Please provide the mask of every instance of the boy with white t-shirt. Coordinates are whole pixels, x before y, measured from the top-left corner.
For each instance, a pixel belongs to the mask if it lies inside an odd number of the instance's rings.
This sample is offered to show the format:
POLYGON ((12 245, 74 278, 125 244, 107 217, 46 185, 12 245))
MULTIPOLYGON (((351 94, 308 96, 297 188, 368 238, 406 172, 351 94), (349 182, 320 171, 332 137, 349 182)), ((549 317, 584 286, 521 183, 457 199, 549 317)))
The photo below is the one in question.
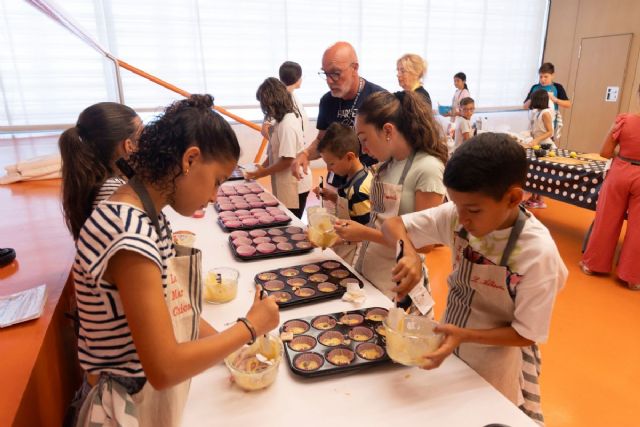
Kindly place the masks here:
POLYGON ((540 356, 536 343, 546 341, 555 297, 567 278, 567 270, 547 228, 520 206, 527 168, 525 151, 517 142, 505 134, 484 133, 475 137, 455 151, 445 168, 444 179, 450 202, 430 209, 393 218, 384 223, 383 232, 387 243, 391 244, 404 239, 404 256, 393 270, 393 280, 399 282, 398 297, 402 298, 420 279, 423 262, 414 248, 434 244, 443 244, 452 247, 453 270, 448 279, 449 290, 444 318, 437 330, 446 336, 439 350, 424 356, 424 369, 433 369, 453 352, 533 419, 543 424, 538 379, 540 371, 540 356))
POLYGON ((459 105, 460 115, 455 118, 455 149, 474 136, 475 130, 471 122, 471 118, 475 110, 475 103, 473 99, 469 97, 466 97, 461 100, 459 105))

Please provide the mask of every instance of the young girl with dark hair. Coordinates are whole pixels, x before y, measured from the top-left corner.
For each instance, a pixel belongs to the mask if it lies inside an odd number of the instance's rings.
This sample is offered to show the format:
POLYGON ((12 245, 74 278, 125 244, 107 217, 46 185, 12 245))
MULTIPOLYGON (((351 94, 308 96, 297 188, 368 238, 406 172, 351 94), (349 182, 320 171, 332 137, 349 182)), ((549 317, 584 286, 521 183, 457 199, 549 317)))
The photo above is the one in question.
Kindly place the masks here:
POLYGON ((292 97, 284 83, 273 77, 266 79, 258 88, 256 96, 266 117, 276 122, 269 130, 269 140, 268 157, 256 170, 246 174, 247 179, 255 179, 270 175, 273 194, 297 217, 301 218, 305 208, 307 198, 312 185, 312 175, 306 175, 299 181, 291 174, 290 167, 295 158, 297 153, 304 149, 303 131, 299 113, 296 111, 292 97))
POLYGON ((395 265, 395 248, 385 246, 381 230, 382 223, 388 218, 433 207, 442 203, 445 191, 442 179, 448 152, 440 126, 434 118, 431 109, 422 96, 413 92, 401 92, 393 93, 381 92, 370 95, 360 108, 356 118, 356 131, 364 151, 383 162, 375 173, 370 194, 371 208, 370 221, 367 226, 351 221, 338 221, 337 233, 347 242, 362 242, 355 256, 355 268, 367 278, 389 298, 394 298, 396 285, 392 280, 391 271, 395 265))
MULTIPOLYGON (((533 147, 540 144, 550 144, 550 148, 555 149, 556 147, 552 139, 554 132, 554 121, 555 111, 549 107, 549 95, 547 91, 540 89, 531 94, 529 107, 530 111, 530 131, 533 138, 529 145, 533 147)), ((525 202, 525 206, 529 208, 546 208, 547 206, 543 199, 539 194, 533 193, 531 197, 525 202)))
POLYGON ((470 97, 470 93, 466 82, 467 78, 465 73, 459 72, 455 74, 453 79, 456 90, 454 94, 452 99, 451 122, 455 122, 455 117, 461 115, 460 106, 461 100, 470 97))
POLYGON ((219 333, 201 318, 201 251, 172 244, 170 225, 161 210, 168 205, 181 215, 189 216, 216 195, 218 188, 228 177, 236 166, 240 151, 236 137, 228 123, 212 109, 213 99, 208 95, 193 95, 188 99, 175 102, 158 118, 144 129, 130 163, 135 175, 92 212, 79 233, 73 272, 80 317, 79 360, 87 375, 84 387, 86 397, 79 413, 78 425, 109 422, 119 425, 128 425, 134 417, 140 426, 179 426, 191 377, 209 368, 243 345, 277 326, 279 318, 277 305, 272 297, 260 300, 258 291, 250 311, 234 325, 219 333))
POLYGON ((62 198, 63 209, 66 223, 74 238, 77 239, 81 227, 97 204, 108 197, 121 185, 125 182, 115 164, 117 158, 126 158, 134 151, 137 139, 142 129, 142 122, 134 110, 127 106, 111 102, 102 102, 88 107, 79 115, 76 126, 66 130, 59 138, 59 147, 62 159, 62 177, 63 181, 62 198))

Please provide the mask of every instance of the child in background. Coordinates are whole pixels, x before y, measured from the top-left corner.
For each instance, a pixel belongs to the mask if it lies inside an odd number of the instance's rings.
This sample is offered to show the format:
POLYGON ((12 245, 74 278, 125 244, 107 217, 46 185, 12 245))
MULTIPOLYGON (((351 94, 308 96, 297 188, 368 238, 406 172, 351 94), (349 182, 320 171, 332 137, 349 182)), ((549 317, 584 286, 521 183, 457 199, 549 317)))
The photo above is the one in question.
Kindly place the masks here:
POLYGON ((464 72, 459 72, 454 75, 454 86, 457 88, 452 99, 452 108, 449 114, 451 117, 451 123, 455 123, 455 117, 461 115, 460 108, 460 104, 463 98, 470 98, 470 93, 466 81, 466 76, 464 72))
MULTIPOLYGON (((549 107, 549 96, 548 92, 542 89, 538 89, 532 94, 529 105, 531 122, 530 127, 531 134, 533 138, 529 147, 534 147, 538 145, 546 143, 551 144, 551 149, 557 148, 552 139, 553 133, 553 118, 555 114, 553 109, 549 107)), ((525 202, 525 206, 529 208, 538 208, 542 209, 548 207, 539 194, 533 193, 529 199, 525 202)))
POLYGON ((531 97, 529 106, 530 112, 530 130, 533 138, 530 144, 532 147, 538 145, 545 143, 551 144, 551 148, 557 148, 552 139, 554 132, 553 121, 555 113, 553 109, 549 107, 549 95, 547 91, 540 89, 534 92, 531 97))
POLYGON ((475 103, 473 99, 468 96, 460 101, 460 116, 455 118, 455 143, 454 150, 457 148, 470 138, 474 136, 474 130, 471 119, 475 110, 475 103))
MULTIPOLYGON (((279 80, 287 86, 287 91, 291 94, 294 105, 294 109, 301 121, 304 136, 309 128, 309 123, 305 108, 294 92, 301 87, 302 79, 302 68, 298 63, 291 61, 286 61, 279 67, 279 80)), ((272 120, 265 119, 262 126, 261 133, 265 139, 269 139, 269 129, 274 124, 272 120)))
POLYGON ((532 86, 525 100, 523 107, 525 109, 529 109, 532 95, 536 90, 542 89, 549 92, 549 108, 553 108, 555 112, 554 121, 554 133, 553 137, 554 141, 559 141, 561 135, 562 121, 562 117, 558 107, 571 108, 571 102, 568 97, 565 90, 562 85, 553 81, 554 78, 555 68, 552 63, 543 63, 538 71, 539 75, 539 83, 532 86))
MULTIPOLYGON (((371 205, 369 198, 372 180, 372 176, 359 160, 360 143, 353 129, 347 126, 337 123, 332 123, 318 144, 318 151, 327 165, 327 170, 341 176, 347 176, 347 182, 335 192, 332 188, 317 189, 313 190, 316 194, 336 204, 336 216, 341 219, 346 220, 350 219, 363 225, 368 225, 370 218, 371 205)), ((346 261, 351 264, 357 247, 356 243, 343 241, 331 248, 346 261)))
POLYGON ((299 115, 295 111, 293 99, 286 86, 276 78, 271 77, 266 79, 257 90, 256 96, 266 117, 273 119, 275 123, 269 130, 269 146, 267 159, 254 171, 246 173, 246 179, 255 179, 266 176, 271 175, 272 192, 296 217, 301 218, 312 183, 312 175, 306 175, 299 181, 290 173, 290 167, 298 152, 304 149, 302 125, 299 115))
POLYGON ((404 255, 393 270, 393 280, 399 282, 398 297, 406 295, 422 275, 422 260, 414 248, 439 243, 452 247, 453 270, 448 279, 449 294, 442 324, 435 329, 445 336, 440 348, 424 357, 424 369, 435 369, 453 352, 535 421, 543 424, 538 377, 540 372, 540 356, 537 344, 546 341, 556 294, 564 285, 568 273, 548 229, 538 220, 520 207, 528 167, 525 150, 505 134, 482 133, 455 151, 445 167, 444 180, 450 202, 434 208, 389 219, 382 228, 387 245, 404 240, 404 255))

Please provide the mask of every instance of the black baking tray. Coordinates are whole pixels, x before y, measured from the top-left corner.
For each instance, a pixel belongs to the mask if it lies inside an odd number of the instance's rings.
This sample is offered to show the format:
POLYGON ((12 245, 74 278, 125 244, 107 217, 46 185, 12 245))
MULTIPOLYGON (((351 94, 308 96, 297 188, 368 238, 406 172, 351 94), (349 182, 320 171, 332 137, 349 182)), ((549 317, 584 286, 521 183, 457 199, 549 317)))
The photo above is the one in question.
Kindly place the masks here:
MULTIPOLYGON (((293 249, 289 250, 281 250, 276 248, 275 252, 267 253, 263 253, 255 252, 253 255, 245 256, 238 254, 236 247, 233 241, 236 237, 229 235, 229 245, 234 256, 239 260, 244 261, 248 261, 297 255, 307 253, 313 250, 314 248, 306 238, 302 240, 294 240, 290 237, 296 234, 305 234, 304 230, 300 227, 289 226, 287 227, 271 227, 268 229, 260 229, 269 233, 273 230, 278 230, 283 233, 281 235, 272 237, 287 237, 287 242, 272 242, 273 244, 289 242, 293 245, 293 249), (308 245, 304 248, 296 247, 296 243, 306 242, 308 245), (292 229, 300 230, 297 232, 291 232, 292 229)), ((258 230, 250 230, 254 232, 258 230)), ((257 245, 253 244, 254 248, 257 245)))
POLYGON ((365 309, 348 311, 289 320, 282 325, 279 332, 291 331, 291 325, 299 326, 303 324, 291 322, 304 322, 309 329, 301 333, 294 333, 293 340, 284 343, 286 358, 289 366, 293 373, 300 376, 309 378, 344 373, 390 363, 391 359, 387 356, 385 336, 377 331, 384 328, 381 320, 369 320, 366 315, 371 311, 379 313, 389 313, 386 309, 379 307, 373 307, 365 309), (353 354, 353 359, 348 365, 336 365, 330 362, 330 352, 337 348, 342 357, 353 354), (339 335, 345 341, 341 344, 334 346, 325 345, 321 343, 321 333, 330 332, 334 335, 333 339, 340 339, 339 335), (319 329, 313 326, 319 317, 323 322, 327 318, 333 318, 336 322, 335 326, 329 329, 319 329), (340 319, 345 315, 358 315, 362 317, 362 322, 356 325, 341 324, 340 319), (313 370, 300 369, 296 364, 305 361, 309 362, 309 360, 321 361, 317 369, 313 370), (372 332, 371 337, 365 341, 357 341, 351 337, 361 335, 362 330, 353 329, 363 327, 372 332), (315 343, 313 348, 300 351, 292 348, 296 343, 296 338, 304 343, 315 343), (361 351, 365 347, 380 354, 380 357, 373 359, 367 359, 361 356, 361 351), (351 331, 358 332, 354 335, 350 335, 351 331), (308 338, 299 338, 298 337, 311 337, 313 341, 308 338))
POLYGON ((346 281, 355 281, 362 288, 362 282, 341 262, 334 260, 327 260, 321 262, 311 263, 275 269, 259 273, 255 277, 255 283, 260 284, 269 295, 273 294, 277 297, 283 294, 290 299, 286 301, 278 300, 278 305, 282 308, 309 304, 328 299, 340 298, 346 291, 346 281), (295 292, 299 288, 305 288, 309 292, 313 291, 313 295, 307 296, 295 292), (341 272, 339 278, 336 272, 341 272), (330 291, 331 287, 336 289, 330 291), (280 288, 280 281, 283 287, 280 288))

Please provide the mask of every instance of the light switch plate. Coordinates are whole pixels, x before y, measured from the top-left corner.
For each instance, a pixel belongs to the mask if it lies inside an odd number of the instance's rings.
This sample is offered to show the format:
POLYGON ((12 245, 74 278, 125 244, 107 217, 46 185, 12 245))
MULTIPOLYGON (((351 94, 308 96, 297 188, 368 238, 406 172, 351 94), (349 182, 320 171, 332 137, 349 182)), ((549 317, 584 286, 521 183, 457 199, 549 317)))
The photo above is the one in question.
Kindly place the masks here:
POLYGON ((605 97, 605 101, 608 102, 617 102, 619 90, 619 87, 615 86, 608 86, 606 92, 605 97))

